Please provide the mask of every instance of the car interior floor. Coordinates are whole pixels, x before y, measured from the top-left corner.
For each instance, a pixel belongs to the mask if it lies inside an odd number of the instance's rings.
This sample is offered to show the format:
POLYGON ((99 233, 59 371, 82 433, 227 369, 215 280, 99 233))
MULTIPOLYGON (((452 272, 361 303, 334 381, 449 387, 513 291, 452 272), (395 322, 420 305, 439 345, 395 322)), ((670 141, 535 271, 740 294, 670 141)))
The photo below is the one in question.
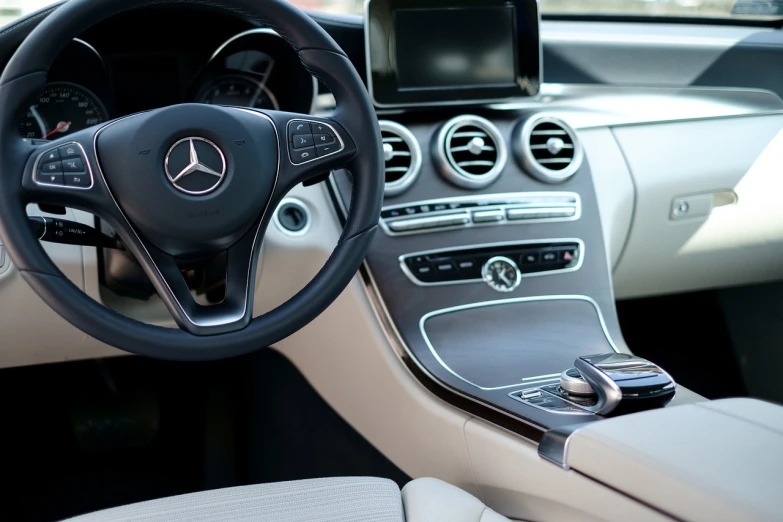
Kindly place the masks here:
POLYGON ((402 486, 410 479, 347 424, 317 394, 292 364, 279 353, 269 349, 238 359, 204 363, 183 363, 128 357, 1 370, 0 375, 4 415, 0 439, 5 482, 0 503, 0 520, 49 521, 125 504, 203 490, 240 485, 332 476, 386 476, 402 486))

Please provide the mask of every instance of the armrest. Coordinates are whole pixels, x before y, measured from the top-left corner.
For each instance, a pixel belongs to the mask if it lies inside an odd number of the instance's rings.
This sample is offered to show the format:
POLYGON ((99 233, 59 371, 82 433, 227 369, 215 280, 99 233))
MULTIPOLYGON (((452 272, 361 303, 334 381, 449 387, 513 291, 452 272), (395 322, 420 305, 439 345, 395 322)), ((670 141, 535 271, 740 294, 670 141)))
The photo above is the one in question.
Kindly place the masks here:
POLYGON ((579 428, 568 437, 563 456, 565 467, 575 470, 649 505, 677 519, 690 521, 783 520, 783 407, 751 399, 729 399, 654 410, 592 423, 579 428))

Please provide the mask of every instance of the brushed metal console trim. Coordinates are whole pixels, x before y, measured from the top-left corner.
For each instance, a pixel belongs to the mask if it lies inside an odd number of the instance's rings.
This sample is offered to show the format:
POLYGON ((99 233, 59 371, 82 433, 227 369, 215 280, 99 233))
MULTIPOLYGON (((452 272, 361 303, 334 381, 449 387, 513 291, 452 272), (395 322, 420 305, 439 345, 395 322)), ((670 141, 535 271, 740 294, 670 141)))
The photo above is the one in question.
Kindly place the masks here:
MULTIPOLYGON (((440 356, 435 349, 426 333, 425 325, 428 320, 437 316, 471 309, 527 302, 569 300, 574 300, 588 302, 595 308, 601 328, 608 343, 612 350, 619 353, 620 351, 614 343, 609 332, 599 305, 595 300, 588 296, 580 295, 551 295, 547 296, 536 296, 490 301, 457 306, 434 311, 426 314, 419 320, 419 330, 431 354, 440 365, 453 376, 471 386, 484 391, 502 390, 512 388, 518 388, 529 385, 530 381, 495 387, 484 387, 474 383, 455 372, 440 356)), ((549 376, 537 376, 543 379, 549 376)), ((532 380, 535 377, 528 377, 532 380)))

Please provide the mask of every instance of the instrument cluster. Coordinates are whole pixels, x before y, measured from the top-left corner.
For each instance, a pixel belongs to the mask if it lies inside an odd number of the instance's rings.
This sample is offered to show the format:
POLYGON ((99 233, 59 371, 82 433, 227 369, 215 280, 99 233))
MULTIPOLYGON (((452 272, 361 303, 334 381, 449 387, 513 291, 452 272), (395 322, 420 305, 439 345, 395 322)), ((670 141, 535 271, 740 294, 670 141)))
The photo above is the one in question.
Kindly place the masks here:
MULTIPOLYGON (((45 88, 19 117, 18 126, 21 137, 32 139, 55 139, 133 112, 168 105, 173 102, 214 104, 305 113, 313 112, 318 86, 316 80, 305 70, 293 49, 272 30, 260 28, 239 33, 220 45, 206 61, 192 71, 181 72, 174 64, 158 72, 146 73, 160 84, 161 97, 148 96, 144 106, 130 106, 122 100, 126 86, 118 85, 128 73, 122 68, 127 61, 105 58, 87 42, 77 39, 65 49, 51 70, 45 88), (162 84, 174 82, 184 86, 174 97, 169 94, 170 87, 162 84)), ((150 55, 149 63, 154 64, 157 58, 150 55)))

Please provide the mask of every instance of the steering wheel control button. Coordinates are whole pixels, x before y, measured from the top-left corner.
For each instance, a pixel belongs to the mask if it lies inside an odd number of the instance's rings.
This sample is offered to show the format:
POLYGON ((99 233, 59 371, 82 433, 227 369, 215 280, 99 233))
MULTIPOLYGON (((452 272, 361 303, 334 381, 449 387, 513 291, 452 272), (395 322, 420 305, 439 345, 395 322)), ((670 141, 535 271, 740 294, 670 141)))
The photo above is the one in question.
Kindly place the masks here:
POLYGON ((63 166, 62 162, 58 161, 54 161, 46 163, 41 163, 39 168, 42 174, 55 174, 63 172, 63 166))
POLYGON ((314 140, 317 145, 326 145, 334 143, 336 141, 334 136, 331 134, 314 134, 314 140))
POLYGON ((320 145, 316 146, 316 153, 318 157, 324 157, 339 151, 339 146, 335 143, 336 144, 320 145))
POLYGON ((300 120, 295 120, 290 123, 288 130, 289 136, 289 141, 293 143, 294 141, 294 136, 300 134, 311 134, 311 128, 309 122, 304 121, 300 120))
POLYGON ((301 149, 299 148, 309 147, 313 146, 313 134, 295 134, 292 139, 292 143, 295 149, 301 149))
POLYGON ((44 154, 41 159, 42 162, 47 163, 60 160, 60 155, 58 149, 51 149, 44 154))
POLYGON ((287 130, 290 159, 293 164, 299 165, 340 152, 343 148, 342 142, 333 128, 327 124, 319 122, 306 120, 289 120, 287 130))
POLYGON ((522 274, 515 262, 504 256, 497 256, 488 260, 482 268, 482 278, 493 290, 506 293, 514 290, 521 284, 522 274))
POLYGON ((84 188, 90 186, 90 178, 84 173, 75 174, 71 173, 65 173, 64 176, 64 184, 67 186, 80 187, 84 188))
POLYGON ((292 159, 295 164, 304 163, 312 160, 316 158, 316 150, 313 146, 301 149, 294 149, 292 152, 292 159))
POLYGON ((75 144, 68 144, 59 148, 59 153, 62 159, 63 158, 78 157, 82 155, 79 147, 75 144))
POLYGON ((43 174, 38 178, 41 183, 52 185, 64 185, 63 173, 58 173, 52 174, 46 173, 48 174, 43 174))
POLYGON ((81 146, 76 142, 45 150, 37 156, 35 170, 33 176, 33 181, 38 184, 70 187, 83 189, 92 187, 92 177, 86 160, 86 156, 81 146))
POLYGON ((76 172, 80 173, 85 172, 85 168, 83 163, 80 158, 75 157, 73 158, 69 158, 62 161, 63 172, 68 172, 72 173, 76 172))
POLYGON ((216 144, 202 137, 188 137, 178 141, 169 148, 164 160, 164 167, 166 175, 174 188, 183 193, 190 195, 204 195, 212 192, 218 188, 224 179, 227 171, 226 161, 222 151, 216 144))

